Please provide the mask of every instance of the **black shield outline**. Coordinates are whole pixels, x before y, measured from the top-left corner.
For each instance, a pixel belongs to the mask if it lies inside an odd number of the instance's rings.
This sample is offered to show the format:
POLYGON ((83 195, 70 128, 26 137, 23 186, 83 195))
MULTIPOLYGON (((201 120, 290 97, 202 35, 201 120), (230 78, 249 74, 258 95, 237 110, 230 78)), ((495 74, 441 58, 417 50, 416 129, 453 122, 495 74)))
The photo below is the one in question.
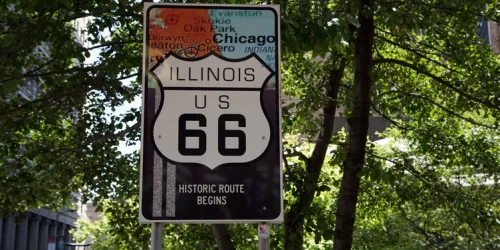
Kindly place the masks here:
MULTIPOLYGON (((183 162, 175 161, 162 154, 157 145, 153 133, 153 128, 164 104, 165 96, 164 91, 168 89, 162 86, 162 82, 159 78, 153 71, 160 66, 170 57, 174 57, 179 60, 190 62, 200 61, 210 57, 210 56, 214 56, 222 60, 229 62, 242 62, 250 59, 253 57, 257 59, 270 73, 263 83, 260 88, 260 100, 261 109, 265 116, 270 130, 270 138, 264 151, 257 157, 250 161, 244 162, 230 162, 219 165, 210 170, 214 170, 220 167, 231 164, 249 164, 259 160, 269 149, 274 134, 269 115, 264 108, 263 92, 267 83, 272 77, 276 75, 275 71, 270 68, 256 53, 252 53, 242 58, 234 59, 224 57, 214 52, 210 52, 203 56, 195 58, 185 58, 180 56, 173 52, 169 52, 156 63, 148 72, 156 81, 160 90, 161 96, 160 104, 158 110, 155 114, 150 128, 145 128, 145 135, 149 137, 158 155, 172 163, 177 164, 182 164, 187 166, 192 165, 201 165, 208 168, 210 168, 202 163, 192 162, 183 162)), ((258 91, 254 89, 234 88, 238 91, 258 91)), ((202 87, 196 88, 189 87, 190 89, 197 90, 201 90, 208 89, 202 87)))

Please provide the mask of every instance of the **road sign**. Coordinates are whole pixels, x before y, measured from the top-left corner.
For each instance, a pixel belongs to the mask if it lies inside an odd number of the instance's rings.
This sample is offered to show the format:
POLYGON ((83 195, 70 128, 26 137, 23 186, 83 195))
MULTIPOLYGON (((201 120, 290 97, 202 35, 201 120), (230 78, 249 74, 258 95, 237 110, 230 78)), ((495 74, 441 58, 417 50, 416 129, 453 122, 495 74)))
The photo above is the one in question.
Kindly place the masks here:
POLYGON ((206 223, 283 222, 281 148, 281 122, 279 68, 279 10, 277 6, 265 5, 225 5, 163 4, 145 3, 145 18, 142 123, 141 162, 140 221, 144 223, 156 222, 177 223, 206 223))
POLYGON ((258 236, 259 238, 263 238, 265 239, 269 238, 270 234, 269 230, 269 226, 265 224, 260 224, 258 227, 258 236))

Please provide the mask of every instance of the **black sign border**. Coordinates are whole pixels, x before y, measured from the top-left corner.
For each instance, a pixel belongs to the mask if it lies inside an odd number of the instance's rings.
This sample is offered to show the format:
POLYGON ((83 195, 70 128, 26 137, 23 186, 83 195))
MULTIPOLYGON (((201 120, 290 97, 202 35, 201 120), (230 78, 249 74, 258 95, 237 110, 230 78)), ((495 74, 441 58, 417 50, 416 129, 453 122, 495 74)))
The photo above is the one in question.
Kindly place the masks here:
MULTIPOLYGON (((166 3, 162 4, 153 4, 145 7, 147 8, 144 18, 145 24, 144 29, 145 38, 143 48, 144 48, 143 69, 143 80, 142 84, 143 90, 143 98, 142 105, 144 105, 149 95, 147 90, 148 86, 148 79, 147 74, 152 73, 149 68, 149 49, 146 47, 149 42, 150 25, 149 16, 150 11, 155 8, 186 9, 204 9, 208 10, 212 9, 243 10, 264 10, 274 12, 275 46, 276 51, 275 55, 275 67, 276 71, 271 69, 265 62, 263 64, 270 70, 271 74, 264 83, 264 86, 274 74, 276 77, 275 85, 276 99, 276 116, 279 122, 275 129, 275 133, 271 128, 271 138, 274 132, 278 137, 278 150, 279 168, 281 169, 282 161, 281 156, 282 152, 281 133, 281 106, 280 102, 281 84, 279 72, 280 72, 280 59, 281 55, 280 50, 279 14, 274 7, 260 6, 252 5, 252 7, 248 7, 244 5, 236 5, 232 6, 217 4, 204 4, 202 5, 185 3, 181 4, 177 3, 166 3)), ((140 216, 139 221, 143 223, 159 222, 166 223, 247 223, 262 221, 272 222, 274 221, 281 222, 283 219, 283 211, 284 207, 283 200, 283 172, 280 173, 280 195, 281 211, 277 217, 271 220, 267 219, 262 220, 256 219, 232 219, 228 220, 224 219, 217 220, 209 219, 184 219, 180 220, 173 218, 170 220, 162 219, 154 220, 145 218, 142 214, 143 170, 143 153, 141 149, 140 160, 140 186, 139 193, 140 199, 139 203, 141 208, 139 212, 140 216)), ((144 148, 144 137, 149 131, 142 125, 141 134, 141 148, 144 148)), ((169 161, 174 162, 165 157, 157 150, 156 145, 153 140, 153 145, 158 154, 169 161)), ((265 151, 257 158, 252 160, 255 161, 262 157, 269 148, 270 142, 265 151)), ((181 163, 187 166, 191 164, 206 166, 198 163, 181 163)), ((248 164, 252 161, 244 163, 226 163, 229 164, 248 164)), ((142 114, 141 122, 144 126, 144 114, 142 114)), ((221 57, 224 60, 241 60, 221 57)), ((199 58, 180 58, 183 60, 197 59, 199 58)), ((160 62, 159 60, 156 65, 152 67, 152 71, 160 62)), ((268 113, 264 113, 269 122, 268 113)), ((255 55, 258 60, 262 62, 261 58, 255 55)), ((261 108, 263 108, 262 99, 261 93, 261 108)), ((223 164, 216 167, 218 168, 227 164, 223 164)), ((162 104, 163 102, 163 92, 162 94, 162 104)), ((145 111, 144 106, 141 111, 145 111)), ((171 52, 166 55, 174 53, 171 52)))

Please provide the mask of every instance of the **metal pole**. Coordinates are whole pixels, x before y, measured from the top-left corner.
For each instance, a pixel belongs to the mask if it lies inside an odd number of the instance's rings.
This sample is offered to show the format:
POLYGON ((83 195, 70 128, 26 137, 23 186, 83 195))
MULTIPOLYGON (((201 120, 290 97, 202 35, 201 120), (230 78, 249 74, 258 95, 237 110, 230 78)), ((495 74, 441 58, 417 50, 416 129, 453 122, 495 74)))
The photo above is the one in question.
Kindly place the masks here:
POLYGON ((261 250, 270 250, 270 240, 268 237, 267 239, 259 238, 259 244, 258 249, 261 250))
POLYGON ((163 224, 161 223, 152 223, 152 229, 151 246, 151 250, 162 250, 163 240, 163 224))
POLYGON ((262 223, 258 225, 258 250, 270 250, 270 239, 269 226, 264 223, 262 223))

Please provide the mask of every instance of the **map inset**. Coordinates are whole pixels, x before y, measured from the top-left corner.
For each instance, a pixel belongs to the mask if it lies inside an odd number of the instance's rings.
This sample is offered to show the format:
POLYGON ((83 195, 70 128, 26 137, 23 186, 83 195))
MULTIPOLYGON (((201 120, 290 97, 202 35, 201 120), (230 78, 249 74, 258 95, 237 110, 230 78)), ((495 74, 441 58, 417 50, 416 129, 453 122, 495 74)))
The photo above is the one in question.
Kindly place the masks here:
MULTIPOLYGON (((275 14, 270 10, 197 9, 163 8, 152 8, 149 13, 149 42, 148 46, 149 68, 153 67, 158 61, 163 59, 169 52, 173 52, 182 57, 189 58, 197 58, 213 52, 230 59, 239 59, 254 53, 259 57, 272 69, 276 72, 276 45, 275 14)), ((275 86, 275 76, 267 84, 267 89, 275 86)), ((153 78, 149 77, 150 87, 155 87, 153 78)))

